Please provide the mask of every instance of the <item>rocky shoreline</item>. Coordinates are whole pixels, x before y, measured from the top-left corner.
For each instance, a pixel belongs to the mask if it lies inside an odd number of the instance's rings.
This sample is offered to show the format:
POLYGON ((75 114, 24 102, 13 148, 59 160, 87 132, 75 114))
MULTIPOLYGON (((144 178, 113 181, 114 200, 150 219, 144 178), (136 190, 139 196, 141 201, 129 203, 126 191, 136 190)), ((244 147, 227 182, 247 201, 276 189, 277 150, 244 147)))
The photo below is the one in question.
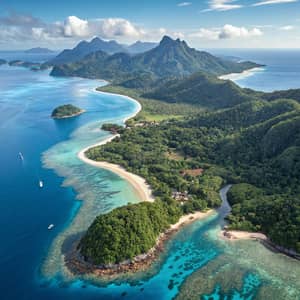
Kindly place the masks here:
POLYGON ((78 245, 78 241, 73 244, 72 248, 69 252, 65 254, 65 263, 70 272, 76 275, 81 275, 92 274, 98 277, 114 277, 118 275, 129 273, 135 273, 139 271, 142 271, 150 267, 150 266, 158 257, 165 249, 165 243, 179 230, 173 229, 167 231, 159 237, 157 244, 145 254, 140 255, 131 260, 125 261, 119 264, 98 266, 94 265, 90 262, 84 260, 79 251, 77 247, 78 245))
POLYGON ((170 228, 160 235, 155 246, 148 251, 147 253, 137 256, 131 260, 128 260, 118 264, 110 265, 94 265, 93 263, 86 261, 80 253, 78 248, 79 240, 76 240, 65 254, 65 265, 72 274, 77 275, 94 275, 98 277, 111 278, 117 277, 118 275, 131 274, 148 269, 158 258, 160 254, 164 251, 166 242, 170 240, 170 238, 184 226, 202 218, 210 215, 214 212, 211 210, 205 213, 199 213, 201 212, 183 216, 179 222, 171 226, 170 228))

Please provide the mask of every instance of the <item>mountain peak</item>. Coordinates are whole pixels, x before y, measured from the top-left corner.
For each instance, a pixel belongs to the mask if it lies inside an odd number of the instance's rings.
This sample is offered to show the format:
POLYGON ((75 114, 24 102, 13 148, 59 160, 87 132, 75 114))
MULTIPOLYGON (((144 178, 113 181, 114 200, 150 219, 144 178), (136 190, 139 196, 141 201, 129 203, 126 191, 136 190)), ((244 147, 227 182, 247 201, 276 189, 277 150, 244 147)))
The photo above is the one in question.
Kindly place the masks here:
POLYGON ((103 42, 103 40, 102 39, 98 37, 94 37, 91 41, 90 43, 96 42, 100 42, 98 41, 103 42))
POLYGON ((187 46, 186 42, 184 40, 180 40, 178 37, 176 40, 171 38, 172 37, 166 36, 164 36, 161 41, 160 44, 162 46, 178 46, 180 45, 187 46))
POLYGON ((160 43, 162 45, 163 44, 167 44, 175 42, 175 40, 174 40, 170 37, 166 35, 164 36, 163 37, 160 43))

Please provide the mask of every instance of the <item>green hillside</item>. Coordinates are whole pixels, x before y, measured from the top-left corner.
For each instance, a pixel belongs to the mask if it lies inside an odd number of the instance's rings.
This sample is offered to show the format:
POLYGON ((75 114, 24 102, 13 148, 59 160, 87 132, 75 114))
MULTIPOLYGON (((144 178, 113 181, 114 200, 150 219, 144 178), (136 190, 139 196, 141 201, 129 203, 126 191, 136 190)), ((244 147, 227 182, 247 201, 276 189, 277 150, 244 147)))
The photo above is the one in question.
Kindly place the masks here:
POLYGON ((174 79, 164 83, 156 89, 142 95, 149 98, 158 99, 172 103, 187 103, 201 106, 209 108, 220 108, 231 107, 237 104, 255 99, 259 93, 246 89, 241 88, 231 81, 226 80, 221 80, 214 76, 208 75, 202 72, 198 72, 184 79, 174 79))

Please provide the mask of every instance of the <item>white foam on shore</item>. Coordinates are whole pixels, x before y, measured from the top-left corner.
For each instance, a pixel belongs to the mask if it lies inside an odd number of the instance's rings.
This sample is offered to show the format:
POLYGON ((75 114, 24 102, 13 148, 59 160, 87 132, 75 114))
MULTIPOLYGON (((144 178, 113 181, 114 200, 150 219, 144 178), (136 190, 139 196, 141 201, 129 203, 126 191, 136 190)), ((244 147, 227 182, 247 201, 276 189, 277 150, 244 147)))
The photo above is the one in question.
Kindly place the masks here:
POLYGON ((120 136, 118 133, 98 143, 88 147, 82 150, 78 153, 78 158, 84 162, 95 167, 108 170, 116 174, 124 179, 131 184, 133 188, 137 191, 141 201, 153 202, 154 200, 150 186, 148 185, 145 179, 135 174, 128 172, 122 167, 119 165, 106 162, 101 162, 92 160, 88 158, 85 154, 85 152, 92 148, 103 145, 110 142, 115 138, 120 136))
POLYGON ((263 67, 256 67, 244 71, 240 73, 232 73, 220 76, 217 78, 224 80, 229 80, 236 81, 247 78, 254 75, 258 72, 261 72, 265 70, 265 68, 263 67))

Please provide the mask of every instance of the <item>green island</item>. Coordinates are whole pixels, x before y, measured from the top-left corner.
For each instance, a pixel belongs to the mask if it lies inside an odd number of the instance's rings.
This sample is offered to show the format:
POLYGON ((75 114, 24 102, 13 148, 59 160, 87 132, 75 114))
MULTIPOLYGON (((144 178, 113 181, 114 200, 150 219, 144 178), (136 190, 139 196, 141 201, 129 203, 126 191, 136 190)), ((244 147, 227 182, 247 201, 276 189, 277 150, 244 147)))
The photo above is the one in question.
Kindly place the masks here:
POLYGON ((145 53, 128 58, 125 54, 107 55, 100 51, 87 56, 79 62, 53 67, 52 76, 78 76, 111 80, 112 84, 98 89, 105 92, 122 94, 132 97, 141 103, 143 109, 135 117, 127 121, 125 128, 112 124, 104 124, 102 128, 118 135, 110 143, 88 149, 85 154, 89 159, 117 164, 131 172, 144 178, 151 187, 155 201, 151 203, 129 204, 97 217, 77 245, 77 251, 84 261, 99 268, 132 261, 138 256, 146 254, 154 248, 162 235, 183 216, 199 211, 206 211, 220 206, 219 190, 226 183, 233 184, 227 196, 233 211, 227 216, 228 228, 249 231, 258 231, 267 235, 270 242, 289 254, 298 254, 300 250, 300 90, 293 90, 265 93, 242 88, 228 80, 221 80, 216 76, 236 70, 242 71, 258 65, 248 62, 241 65, 232 62, 225 64, 217 58, 190 48, 183 42, 165 37, 157 47, 145 53))
POLYGON ((51 115, 52 118, 60 119, 64 118, 68 118, 72 117, 77 116, 85 112, 84 110, 77 107, 71 104, 66 104, 57 107, 54 109, 51 115))
POLYGON ((41 70, 41 65, 40 63, 30 62, 19 60, 13 60, 8 62, 9 66, 22 67, 27 68, 33 71, 36 71, 41 70))

